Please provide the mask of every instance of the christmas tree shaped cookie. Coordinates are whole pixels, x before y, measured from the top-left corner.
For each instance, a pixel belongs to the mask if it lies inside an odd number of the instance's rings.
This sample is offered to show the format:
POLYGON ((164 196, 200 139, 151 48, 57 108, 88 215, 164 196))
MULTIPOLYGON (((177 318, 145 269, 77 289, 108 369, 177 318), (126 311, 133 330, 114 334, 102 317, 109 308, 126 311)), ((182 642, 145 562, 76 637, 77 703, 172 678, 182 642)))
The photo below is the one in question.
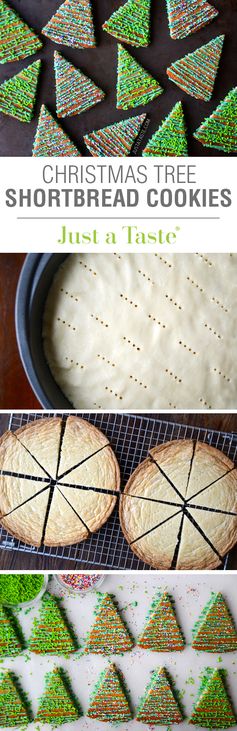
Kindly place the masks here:
POLYGON ((117 85, 117 108, 120 109, 130 109, 128 108, 147 104, 161 94, 163 90, 159 83, 131 56, 125 48, 119 44, 118 47, 117 85))
POLYGON ((43 29, 42 33, 56 43, 75 48, 94 47, 96 46, 93 21, 90 0, 66 0, 59 8, 43 29))
POLYGON ((5 81, 0 87, 0 111, 7 115, 12 116, 22 122, 30 122, 33 116, 33 111, 35 100, 39 73, 41 64, 39 59, 32 64, 18 73, 18 74, 5 81))
POLYGON ((137 721, 141 721, 145 724, 170 725, 176 723, 181 723, 183 720, 183 715, 174 694, 170 680, 165 668, 161 668, 158 670, 153 671, 150 682, 147 687, 144 695, 140 700, 136 718, 137 721))
POLYGON ((91 653, 108 655, 111 654, 121 654, 131 649, 134 644, 113 600, 110 594, 106 593, 100 595, 95 612, 95 620, 92 628, 89 633, 84 650, 85 653, 91 653))
POLYGON ((171 38, 176 39, 181 39, 199 30, 210 22, 218 15, 218 11, 210 3, 205 0, 166 0, 170 33, 171 38))
POLYGON ((54 670, 47 673, 45 683, 45 690, 39 702, 39 706, 35 721, 44 724, 50 724, 54 727, 57 727, 65 723, 69 723, 80 718, 82 714, 79 704, 72 692, 68 678, 64 670, 60 668, 54 668, 54 670))
POLYGON ((99 88, 95 84, 92 80, 87 77, 78 69, 64 58, 61 54, 56 51, 54 55, 54 62, 56 85, 56 107, 58 117, 64 117, 79 114, 103 100, 105 96, 104 92, 99 88))
POLYGON ((34 619, 33 626, 29 642, 29 649, 33 652, 39 654, 68 654, 74 652, 79 647, 76 639, 60 604, 60 600, 47 592, 42 599, 39 612, 39 617, 34 619))
POLYGON ((220 149, 227 153, 237 153, 237 87, 234 87, 227 95, 224 100, 220 103, 212 114, 207 118, 204 121, 196 131, 193 136, 204 145, 208 147, 220 149))
POLYGON ((35 156, 81 156, 80 153, 76 147, 71 141, 67 134, 63 131, 59 124, 57 123, 44 105, 42 105, 35 138, 34 142, 32 155, 35 156))
POLYGON ((99 720, 97 721, 116 723, 114 724, 122 723, 131 720, 132 716, 127 697, 123 686, 123 682, 119 673, 117 670, 115 665, 111 664, 101 673, 92 695, 89 708, 86 714, 91 718, 99 720))
POLYGON ((198 698, 188 723, 208 728, 216 729, 219 728, 225 729, 236 724, 236 720, 233 708, 225 686, 225 675, 223 671, 207 667, 203 675, 199 690, 198 698))
POLYGON ((181 102, 177 102, 170 113, 162 123, 158 129, 149 140, 145 148, 142 153, 143 156, 158 156, 162 157, 167 156, 171 157, 182 156, 188 156, 188 151, 187 144, 185 123, 182 106, 181 102))
POLYGON ((0 673, 0 728, 11 727, 23 728, 31 722, 31 712, 28 701, 25 695, 19 685, 18 680, 12 672, 0 673))
POLYGON ((195 51, 188 54, 171 65, 167 70, 168 77, 178 86, 189 94, 197 99, 202 99, 206 101, 211 99, 212 94, 223 46, 224 38, 224 34, 213 39, 208 43, 202 46, 195 51))
POLYGON ((33 54, 42 47, 42 43, 36 35, 11 7, 9 7, 5 0, 1 0, 0 5, 0 63, 4 63, 21 59, 33 54))
POLYGON ((193 634, 192 647, 197 650, 220 653, 237 650, 237 634, 231 614, 221 593, 213 593, 209 601, 204 608, 200 616, 193 629, 193 634))
POLYGON ((130 153, 139 132, 145 120, 146 116, 145 114, 130 118, 93 132, 84 136, 84 141, 88 148, 92 156, 100 157, 101 156, 126 156, 130 153))
POLYGON ((184 639, 176 618, 175 613, 171 599, 165 591, 160 597, 154 599, 149 612, 146 624, 140 636, 139 636, 137 644, 141 647, 159 652, 178 651, 183 650, 185 644, 184 639))
POLYGON ((15 656, 21 653, 21 652, 25 647, 25 643, 23 635, 20 627, 16 619, 8 608, 0 606, 0 657, 6 657, 15 656))
POLYGON ((117 9, 103 25, 103 29, 119 40, 136 47, 143 46, 148 46, 150 41, 150 4, 151 0, 126 0, 128 1, 117 9))

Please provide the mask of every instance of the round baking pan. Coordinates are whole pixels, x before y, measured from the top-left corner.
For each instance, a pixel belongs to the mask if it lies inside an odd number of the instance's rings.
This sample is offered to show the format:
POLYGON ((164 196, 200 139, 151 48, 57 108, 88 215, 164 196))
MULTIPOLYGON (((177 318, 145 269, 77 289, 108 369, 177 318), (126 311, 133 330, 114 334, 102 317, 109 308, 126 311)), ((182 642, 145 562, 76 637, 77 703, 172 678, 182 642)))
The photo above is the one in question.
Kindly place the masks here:
POLYGON ((72 405, 67 399, 57 385, 48 366, 44 353, 42 335, 42 325, 45 302, 52 280, 58 268, 66 258, 67 254, 29 254, 26 258, 19 279, 16 296, 15 313, 16 336, 21 359, 27 376, 32 388, 43 407, 49 409, 59 408, 64 409, 71 409, 72 405))

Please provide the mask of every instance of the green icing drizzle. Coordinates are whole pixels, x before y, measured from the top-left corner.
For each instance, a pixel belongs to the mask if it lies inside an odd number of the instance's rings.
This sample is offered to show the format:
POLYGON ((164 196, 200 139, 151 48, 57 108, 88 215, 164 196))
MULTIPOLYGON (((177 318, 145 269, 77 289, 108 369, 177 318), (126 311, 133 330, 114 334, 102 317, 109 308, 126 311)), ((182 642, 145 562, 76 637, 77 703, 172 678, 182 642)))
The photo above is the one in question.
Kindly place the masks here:
POLYGON ((150 0, 128 0, 125 4, 119 7, 103 25, 103 29, 119 40, 134 46, 148 46, 150 41, 150 0))
POLYGON ((33 111, 35 100, 39 73, 41 64, 40 59, 5 82, 0 86, 0 111, 17 119, 22 122, 30 122, 33 116, 33 111))
POLYGON ((188 156, 188 151, 187 144, 185 123, 182 106, 181 102, 177 102, 170 113, 162 123, 158 129, 149 140, 142 154, 144 156, 158 156, 162 157, 165 156, 188 156))
POLYGON ((62 654, 66 655, 78 649, 78 642, 75 636, 72 628, 68 621, 67 617, 59 599, 46 592, 42 600, 39 612, 39 617, 34 619, 33 626, 29 642, 29 649, 33 652, 39 654, 62 654))

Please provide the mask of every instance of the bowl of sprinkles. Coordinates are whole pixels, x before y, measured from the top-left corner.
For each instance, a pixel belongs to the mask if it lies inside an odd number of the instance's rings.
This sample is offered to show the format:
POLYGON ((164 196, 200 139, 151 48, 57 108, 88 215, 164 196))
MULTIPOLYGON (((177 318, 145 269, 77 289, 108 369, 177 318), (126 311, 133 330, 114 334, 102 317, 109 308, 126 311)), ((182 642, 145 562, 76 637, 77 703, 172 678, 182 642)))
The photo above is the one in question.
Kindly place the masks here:
POLYGON ((97 590, 101 585, 104 580, 105 576, 102 574, 97 573, 93 574, 82 574, 78 573, 74 574, 68 573, 63 574, 56 574, 55 577, 57 581, 60 585, 62 587, 70 593, 83 595, 91 591, 97 590))
POLYGON ((42 598, 47 588, 48 582, 48 577, 42 574, 5 574, 0 576, 0 605, 11 607, 31 607, 42 598))

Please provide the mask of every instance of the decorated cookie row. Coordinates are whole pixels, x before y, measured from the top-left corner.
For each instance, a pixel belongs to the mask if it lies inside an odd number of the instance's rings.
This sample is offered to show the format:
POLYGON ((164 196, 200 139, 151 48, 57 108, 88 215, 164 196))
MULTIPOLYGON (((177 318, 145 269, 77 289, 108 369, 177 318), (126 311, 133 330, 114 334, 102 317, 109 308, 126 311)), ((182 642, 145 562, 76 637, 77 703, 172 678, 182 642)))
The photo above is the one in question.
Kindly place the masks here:
MULTIPOLYGON (((58 598, 46 592, 41 602, 39 616, 35 618, 29 640, 25 642, 21 629, 16 619, 8 609, 0 606, 0 656, 4 657, 17 655, 23 651, 26 646, 34 653, 38 654, 67 655, 80 649, 79 643, 58 598)), ((121 616, 114 597, 107 593, 98 593, 98 600, 95 610, 95 617, 92 627, 88 633, 83 650, 85 654, 92 653, 106 655, 122 654, 132 649, 135 643, 121 616)), ((192 647, 197 650, 212 652, 225 652, 237 650, 237 635, 233 620, 223 596, 218 593, 213 594, 201 613, 193 629, 192 647)), ((185 645, 185 640, 176 618, 173 602, 169 594, 165 593, 153 600, 145 626, 136 643, 139 647, 159 652, 183 651, 185 645)))
MULTIPOLYGON (((49 38, 56 43, 75 48, 94 48, 97 44, 90 0, 66 0, 61 5, 42 30, 42 34, 49 38)), ((150 42, 150 22, 151 0, 128 0, 125 4, 120 6, 103 25, 103 29, 117 39, 133 46, 140 47, 148 46, 150 42)), ((18 60, 34 53, 42 47, 42 43, 32 30, 8 4, 5 0, 1 0, 0 31, 0 63, 18 60)), ((205 0, 166 0, 170 33, 172 39, 184 38, 199 30, 218 16, 218 11, 205 0)))
MULTIPOLYGON (((225 671, 216 669, 206 668, 202 676, 197 698, 188 722, 206 728, 227 728, 236 725, 236 719, 231 700, 226 687, 225 671)), ((185 714, 172 678, 165 668, 161 667, 153 671, 149 682, 139 703, 135 716, 136 720, 148 724, 161 725, 181 723, 184 719, 185 714)), ((134 716, 131 707, 130 698, 121 674, 114 664, 110 664, 102 671, 92 692, 89 706, 86 715, 90 718, 105 722, 120 724, 131 720, 134 716)), ((77 720, 83 714, 80 703, 72 690, 70 680, 66 672, 61 668, 55 668, 46 674, 44 692, 39 700, 38 709, 34 720, 41 723, 50 724, 54 727, 77 720)), ((1 727, 26 725, 33 720, 31 705, 21 687, 17 677, 11 672, 7 671, 0 674, 0 721, 1 727)))

